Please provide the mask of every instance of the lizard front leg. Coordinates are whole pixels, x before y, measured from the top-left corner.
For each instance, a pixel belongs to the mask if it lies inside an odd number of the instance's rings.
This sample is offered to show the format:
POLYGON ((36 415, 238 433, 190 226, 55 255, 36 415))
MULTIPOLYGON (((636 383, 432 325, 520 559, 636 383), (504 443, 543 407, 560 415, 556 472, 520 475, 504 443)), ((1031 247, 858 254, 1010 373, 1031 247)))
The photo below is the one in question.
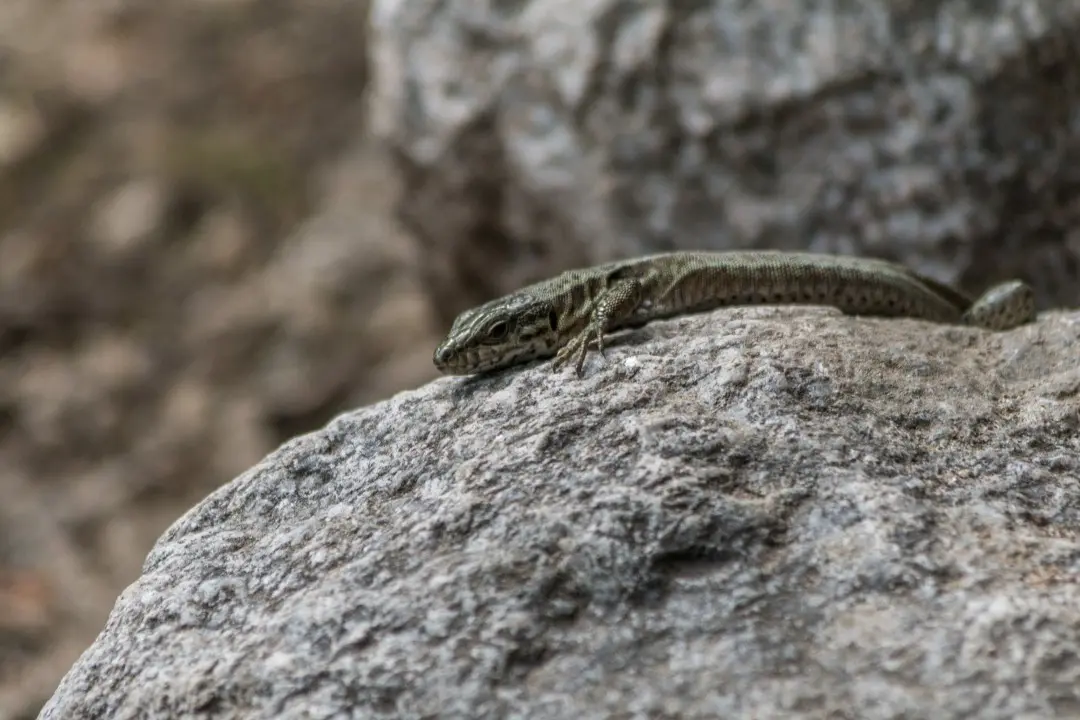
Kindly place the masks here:
POLYGON ((624 278, 614 282, 603 291, 594 302, 586 326, 570 338, 566 345, 559 349, 552 363, 552 369, 557 370, 572 358, 576 358, 576 372, 579 377, 583 374, 583 366, 591 343, 595 340, 596 348, 600 354, 604 356, 604 334, 616 323, 632 314, 641 301, 643 285, 638 278, 624 278))

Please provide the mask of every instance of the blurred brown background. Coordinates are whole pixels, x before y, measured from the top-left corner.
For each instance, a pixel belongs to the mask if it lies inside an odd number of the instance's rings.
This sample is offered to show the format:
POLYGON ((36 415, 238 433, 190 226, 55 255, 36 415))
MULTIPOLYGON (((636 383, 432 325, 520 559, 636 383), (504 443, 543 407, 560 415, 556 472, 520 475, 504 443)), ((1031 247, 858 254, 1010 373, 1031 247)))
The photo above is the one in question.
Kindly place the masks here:
POLYGON ((0 664, 0 720, 33 717, 68 667, 99 631, 118 593, 135 578, 153 541, 181 513, 284 441, 344 411, 432 379, 430 352, 456 311, 569 266, 676 247, 786 247, 890 256, 973 291, 1011 275, 1035 282, 1043 306, 1080 300, 1080 89, 1080 3, 1035 0, 1009 4, 897 0, 837 6, 843 23, 809 23, 797 2, 726 3, 708 23, 696 17, 709 3, 598 4, 576 25, 493 2, 505 15, 470 11, 484 3, 386 2, 382 103, 372 114, 367 5, 363 0, 3 0, 0 4, 0 664), (554 47, 598 47, 595 64, 566 71, 554 47), (705 87, 732 95, 711 105, 697 95, 705 87), (881 17, 888 17, 895 42, 881 41, 881 17), (1024 5, 1003 20, 991 6, 1024 5), (844 42, 814 35, 842 27, 844 42), (374 141, 371 117, 392 140, 374 141), (727 42, 741 32, 754 42, 727 42))
POLYGON ((67 668, 98 632, 118 592, 138 575, 142 560, 159 533, 190 506, 295 433, 315 428, 334 414, 432 378, 429 350, 436 339, 427 302, 416 281, 414 248, 392 220, 393 177, 365 135, 363 106, 367 72, 364 3, 342 0, 313 3, 168 0, 153 2, 5 0, 0 5, 0 473, 0 718, 33 717, 67 668))

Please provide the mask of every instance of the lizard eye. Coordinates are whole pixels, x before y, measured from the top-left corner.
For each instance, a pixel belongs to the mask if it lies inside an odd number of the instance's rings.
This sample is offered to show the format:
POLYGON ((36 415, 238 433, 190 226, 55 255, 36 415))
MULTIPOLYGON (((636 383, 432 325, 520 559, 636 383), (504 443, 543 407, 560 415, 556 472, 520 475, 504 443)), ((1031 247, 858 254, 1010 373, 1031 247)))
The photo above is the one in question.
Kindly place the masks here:
POLYGON ((548 318, 549 326, 552 331, 558 331, 558 315, 554 309, 549 312, 548 318))
POLYGON ((490 326, 487 331, 488 338, 494 340, 499 340, 505 337, 508 331, 508 326, 507 322, 499 320, 490 326))

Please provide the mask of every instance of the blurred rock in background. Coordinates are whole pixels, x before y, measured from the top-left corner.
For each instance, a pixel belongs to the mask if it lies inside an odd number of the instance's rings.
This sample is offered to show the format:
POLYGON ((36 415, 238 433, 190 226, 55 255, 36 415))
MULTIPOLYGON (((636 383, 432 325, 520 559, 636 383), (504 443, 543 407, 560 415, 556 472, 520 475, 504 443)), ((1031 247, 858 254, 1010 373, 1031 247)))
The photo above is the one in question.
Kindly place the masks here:
POLYGON ((853 3, 793 3, 786 0, 679 2, 542 0, 514 3, 456 3, 439 0, 375 0, 372 74, 374 122, 396 152, 405 182, 401 213, 411 231, 442 263, 430 268, 429 288, 443 298, 441 321, 484 296, 504 292, 566 264, 676 248, 770 247, 883 256, 976 292, 1011 274, 1034 281, 1043 307, 1080 300, 1080 0, 869 0, 853 3))
POLYGON ((160 532, 191 505, 293 435, 316 428, 335 414, 433 378, 429 352, 455 313, 469 305, 573 265, 670 248, 781 247, 888 256, 975 292, 1003 277, 1020 276, 1036 284, 1043 307, 1080 302, 1080 0, 898 0, 835 4, 539 0, 517 3, 377 0, 370 11, 363 0, 54 0, 5 0, 0 5, 0 720, 31 717, 92 638, 160 532))

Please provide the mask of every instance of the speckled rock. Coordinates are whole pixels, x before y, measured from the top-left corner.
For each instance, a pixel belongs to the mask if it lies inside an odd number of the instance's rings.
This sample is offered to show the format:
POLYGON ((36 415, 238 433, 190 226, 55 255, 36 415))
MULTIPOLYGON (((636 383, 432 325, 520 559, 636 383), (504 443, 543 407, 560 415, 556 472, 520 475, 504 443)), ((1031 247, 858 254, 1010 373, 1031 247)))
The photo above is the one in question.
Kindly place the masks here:
POLYGON ((407 185, 399 203, 410 228, 431 250, 427 257, 432 292, 442 297, 447 320, 465 307, 573 265, 666 249, 767 247, 881 255, 976 292, 1013 274, 1034 282, 1043 308, 1080 302, 1080 0, 872 0, 848 2, 571 0, 474 1, 373 0, 373 106, 384 141, 395 153, 407 185))
POLYGON ((552 374, 543 362, 481 379, 446 378, 337 418, 322 430, 292 440, 189 512, 162 537, 147 559, 142 577, 121 596, 103 632, 67 675, 41 715, 47 720, 105 718, 574 718, 1075 717, 1080 711, 1080 332, 1080 313, 1044 315, 1038 323, 1002 334, 902 320, 859 319, 822 309, 755 308, 663 321, 624 335, 586 365, 585 378, 552 374))

